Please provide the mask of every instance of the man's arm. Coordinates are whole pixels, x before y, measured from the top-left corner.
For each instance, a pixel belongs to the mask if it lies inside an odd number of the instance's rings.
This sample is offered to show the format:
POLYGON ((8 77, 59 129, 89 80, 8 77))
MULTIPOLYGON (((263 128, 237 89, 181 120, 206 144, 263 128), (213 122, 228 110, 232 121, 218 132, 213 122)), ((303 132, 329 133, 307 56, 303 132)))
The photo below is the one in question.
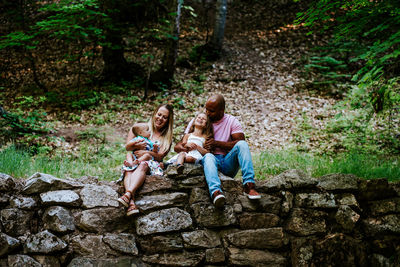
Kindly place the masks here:
MULTIPOLYGON (((226 151, 230 151, 238 141, 242 140, 246 140, 245 139, 244 133, 234 133, 236 134, 232 134, 231 137, 232 141, 225 142, 221 141, 215 141, 214 139, 210 139, 210 144, 209 144, 213 149, 217 147, 222 149, 226 151)), ((206 147, 208 147, 207 145, 206 143, 206 147)))

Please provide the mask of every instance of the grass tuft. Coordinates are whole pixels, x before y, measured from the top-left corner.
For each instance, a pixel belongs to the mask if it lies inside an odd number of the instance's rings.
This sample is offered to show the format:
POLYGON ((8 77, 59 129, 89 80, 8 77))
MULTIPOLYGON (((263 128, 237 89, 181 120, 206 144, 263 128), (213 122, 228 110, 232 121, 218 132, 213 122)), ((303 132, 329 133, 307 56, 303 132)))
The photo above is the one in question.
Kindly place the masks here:
POLYGON ((380 178, 386 178, 390 181, 400 181, 400 159, 397 157, 390 158, 355 152, 338 154, 334 156, 320 155, 314 155, 310 153, 301 152, 289 150, 281 150, 279 151, 267 151, 254 156, 254 161, 256 177, 260 179, 265 179, 272 176, 277 175, 289 169, 301 169, 313 177, 319 177, 327 174, 334 173, 353 174, 361 178, 369 179, 380 178))

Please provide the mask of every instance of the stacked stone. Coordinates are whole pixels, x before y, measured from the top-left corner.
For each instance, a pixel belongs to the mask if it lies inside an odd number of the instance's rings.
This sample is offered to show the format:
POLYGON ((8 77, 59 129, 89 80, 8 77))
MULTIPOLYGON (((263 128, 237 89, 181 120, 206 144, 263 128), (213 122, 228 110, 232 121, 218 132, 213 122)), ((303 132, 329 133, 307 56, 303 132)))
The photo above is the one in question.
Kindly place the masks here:
POLYGON ((138 215, 127 217, 125 208, 116 201, 123 188, 119 185, 88 177, 81 179, 59 179, 50 175, 38 173, 27 180, 17 180, 5 174, 0 174, 0 266, 157 266, 161 265, 176 266, 313 266, 343 264, 347 266, 398 266, 400 262, 400 183, 390 183, 385 179, 363 180, 351 175, 332 174, 315 179, 297 170, 287 171, 271 179, 258 182, 258 189, 264 196, 259 200, 250 200, 243 196, 240 181, 221 175, 222 185, 228 202, 222 210, 215 209, 210 200, 201 166, 187 164, 183 174, 178 174, 172 166, 166 171, 165 177, 149 176, 137 196, 137 204, 141 211, 138 215))

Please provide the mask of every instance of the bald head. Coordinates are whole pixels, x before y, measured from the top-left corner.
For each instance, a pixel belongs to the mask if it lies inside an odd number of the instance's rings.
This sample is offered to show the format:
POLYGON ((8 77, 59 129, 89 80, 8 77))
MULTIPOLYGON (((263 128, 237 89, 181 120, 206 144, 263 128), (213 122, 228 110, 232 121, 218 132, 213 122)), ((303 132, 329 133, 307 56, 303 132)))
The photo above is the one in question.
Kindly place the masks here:
POLYGON ((218 107, 223 109, 224 111, 225 109, 225 101, 224 97, 220 94, 215 94, 217 95, 214 95, 208 98, 207 102, 211 102, 215 103, 218 107))
POLYGON ((221 120, 224 115, 225 105, 225 101, 223 96, 219 94, 217 94, 208 98, 208 99, 205 106, 206 110, 206 112, 212 122, 215 122, 221 120))

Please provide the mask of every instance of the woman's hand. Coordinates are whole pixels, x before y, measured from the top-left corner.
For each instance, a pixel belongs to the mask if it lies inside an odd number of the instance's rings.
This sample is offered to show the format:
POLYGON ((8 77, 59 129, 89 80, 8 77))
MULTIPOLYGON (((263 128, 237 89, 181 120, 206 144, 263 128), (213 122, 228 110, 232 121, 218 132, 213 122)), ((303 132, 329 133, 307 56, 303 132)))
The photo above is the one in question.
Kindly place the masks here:
POLYGON ((146 142, 144 140, 140 139, 141 140, 134 140, 130 141, 126 144, 126 148, 128 151, 143 150, 146 148, 146 142))

